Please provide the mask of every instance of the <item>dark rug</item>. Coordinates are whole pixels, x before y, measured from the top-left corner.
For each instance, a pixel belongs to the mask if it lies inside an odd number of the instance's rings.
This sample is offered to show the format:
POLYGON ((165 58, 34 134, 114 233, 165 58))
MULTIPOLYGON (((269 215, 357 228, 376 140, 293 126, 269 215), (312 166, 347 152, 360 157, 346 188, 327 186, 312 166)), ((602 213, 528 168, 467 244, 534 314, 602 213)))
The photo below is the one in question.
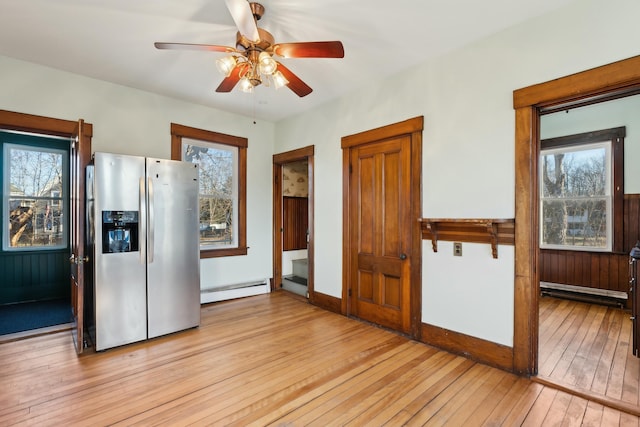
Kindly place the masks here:
POLYGON ((10 334, 20 332, 63 324, 71 322, 71 309, 69 299, 62 300, 51 300, 16 304, 4 305, 0 305, 0 335, 10 334))

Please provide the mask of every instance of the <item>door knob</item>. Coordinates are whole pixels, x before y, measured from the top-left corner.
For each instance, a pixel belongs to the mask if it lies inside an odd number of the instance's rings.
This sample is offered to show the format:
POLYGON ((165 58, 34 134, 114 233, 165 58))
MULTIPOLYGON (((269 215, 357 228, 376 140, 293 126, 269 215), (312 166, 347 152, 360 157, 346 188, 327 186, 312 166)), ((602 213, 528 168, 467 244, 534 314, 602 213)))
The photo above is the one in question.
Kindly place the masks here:
POLYGON ((405 260, 407 257, 407 255, 403 253, 401 255, 400 253, 400 258, 401 260, 405 260))
POLYGON ((89 261, 89 257, 88 256, 80 257, 76 257, 75 254, 72 254, 69 259, 70 263, 73 264, 77 264, 75 265, 86 263, 89 261))

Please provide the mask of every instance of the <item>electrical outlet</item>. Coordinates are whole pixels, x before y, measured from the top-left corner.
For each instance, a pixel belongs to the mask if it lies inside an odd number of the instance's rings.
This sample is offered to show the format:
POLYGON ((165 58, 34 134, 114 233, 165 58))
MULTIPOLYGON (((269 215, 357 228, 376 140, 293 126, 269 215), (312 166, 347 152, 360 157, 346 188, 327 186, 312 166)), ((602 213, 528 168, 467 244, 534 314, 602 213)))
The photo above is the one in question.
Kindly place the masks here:
POLYGON ((453 247, 453 255, 456 256, 462 256, 462 243, 458 242, 454 242, 453 247))

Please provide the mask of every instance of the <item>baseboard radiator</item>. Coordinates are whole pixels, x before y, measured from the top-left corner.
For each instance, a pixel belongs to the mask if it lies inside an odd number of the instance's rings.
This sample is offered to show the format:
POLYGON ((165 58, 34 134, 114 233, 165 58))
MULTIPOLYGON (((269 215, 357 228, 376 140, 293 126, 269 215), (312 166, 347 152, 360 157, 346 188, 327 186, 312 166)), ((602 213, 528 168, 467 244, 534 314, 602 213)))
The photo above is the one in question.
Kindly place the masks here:
POLYGON ((227 300, 262 294, 270 293, 270 282, 268 278, 267 279, 215 287, 201 290, 201 304, 227 300))
POLYGON ((542 295, 570 299, 578 301, 614 306, 623 308, 626 304, 628 297, 627 293, 624 292, 570 285, 546 282, 540 282, 540 290, 542 295))

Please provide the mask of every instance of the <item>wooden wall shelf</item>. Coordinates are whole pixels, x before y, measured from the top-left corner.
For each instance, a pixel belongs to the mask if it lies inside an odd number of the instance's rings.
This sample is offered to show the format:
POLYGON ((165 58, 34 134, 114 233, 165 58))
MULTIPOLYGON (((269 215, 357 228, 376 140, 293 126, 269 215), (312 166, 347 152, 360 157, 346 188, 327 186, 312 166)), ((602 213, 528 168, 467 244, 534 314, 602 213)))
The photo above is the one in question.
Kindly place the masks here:
POLYGON ((498 244, 503 244, 514 245, 514 236, 515 230, 514 219, 445 219, 423 218, 419 220, 421 222, 422 238, 431 240, 433 251, 437 253, 437 240, 478 243, 487 243, 491 245, 493 258, 498 258, 498 244))

